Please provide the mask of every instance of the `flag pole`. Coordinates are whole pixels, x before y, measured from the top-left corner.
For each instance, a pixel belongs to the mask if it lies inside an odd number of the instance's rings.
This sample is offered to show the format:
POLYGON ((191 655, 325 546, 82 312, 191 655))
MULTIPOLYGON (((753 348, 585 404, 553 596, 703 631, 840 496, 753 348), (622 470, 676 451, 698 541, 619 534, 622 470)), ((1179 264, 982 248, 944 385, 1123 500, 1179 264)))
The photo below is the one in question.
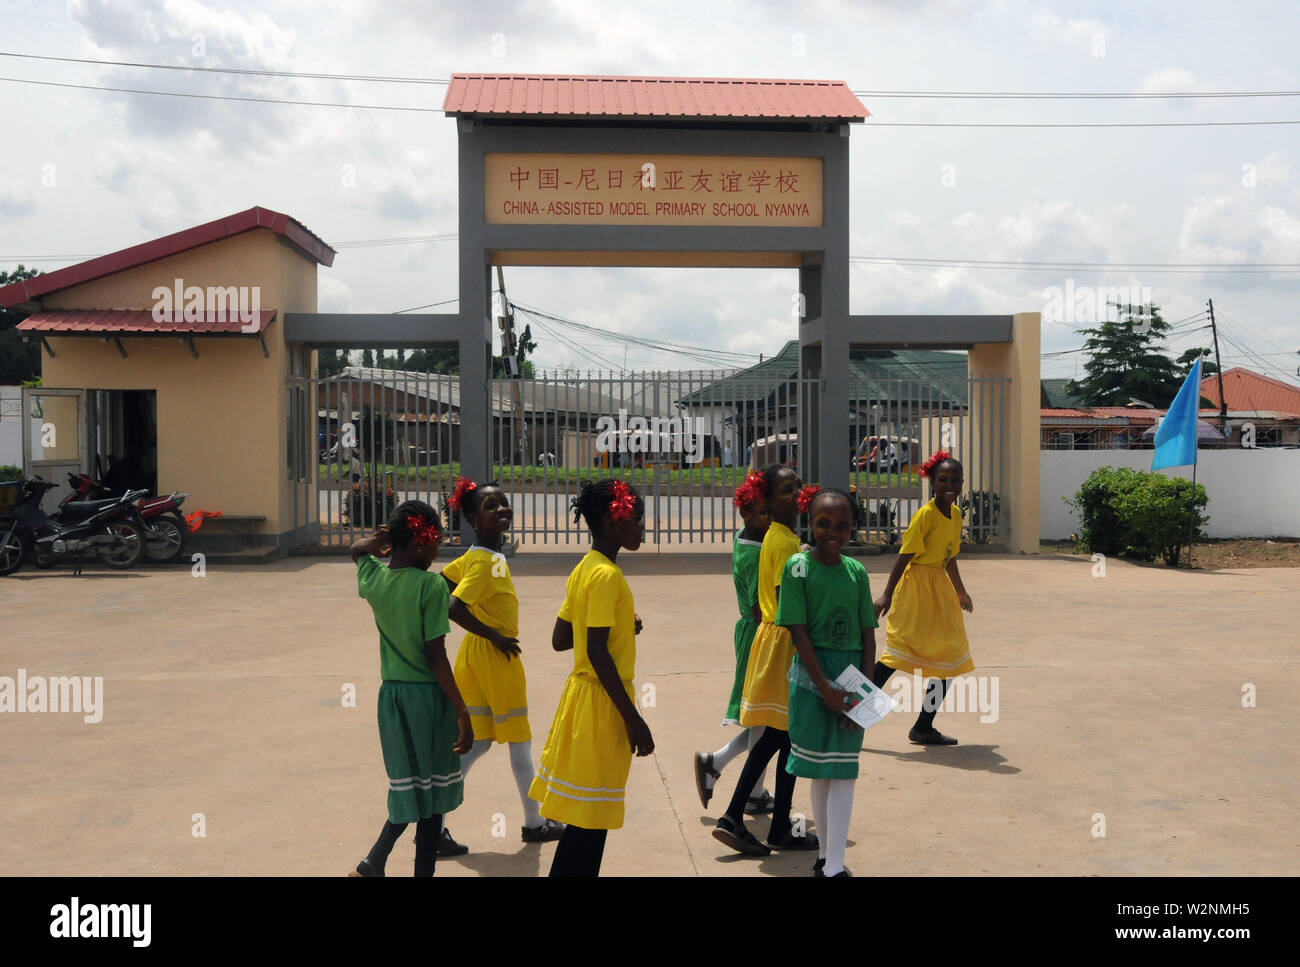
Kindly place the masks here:
POLYGON ((1198 460, 1194 459, 1193 464, 1192 487, 1190 498, 1189 519, 1189 533, 1187 557, 1188 559, 1188 568, 1192 569, 1192 552, 1195 528, 1195 497, 1196 473, 1198 460))

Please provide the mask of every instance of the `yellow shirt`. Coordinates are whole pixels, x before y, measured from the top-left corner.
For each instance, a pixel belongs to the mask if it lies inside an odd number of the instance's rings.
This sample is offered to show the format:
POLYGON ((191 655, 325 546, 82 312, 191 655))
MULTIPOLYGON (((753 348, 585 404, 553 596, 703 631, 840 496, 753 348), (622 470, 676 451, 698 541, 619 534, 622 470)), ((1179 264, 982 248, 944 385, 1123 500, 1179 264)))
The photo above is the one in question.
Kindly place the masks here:
POLYGON ((942 567, 960 552, 962 525, 962 509, 955 501, 950 509, 950 516, 945 518, 932 499, 914 514, 905 533, 899 553, 915 555, 910 563, 942 567))
POLYGON ((780 584, 784 566, 788 559, 800 551, 800 540, 786 525, 773 521, 765 534, 760 551, 758 578, 758 597, 763 622, 775 623, 777 612, 777 598, 776 589, 780 584))
POLYGON ((588 628, 609 627, 608 649, 621 680, 628 682, 634 678, 636 652, 634 604, 632 594, 621 570, 604 555, 592 548, 572 571, 566 582, 566 596, 557 616, 573 625, 574 673, 596 676, 587 654, 588 628))
POLYGON ((457 584, 452 595, 466 605, 474 617, 508 637, 518 637, 518 601, 504 554, 473 545, 463 554, 446 565, 441 572, 457 584))

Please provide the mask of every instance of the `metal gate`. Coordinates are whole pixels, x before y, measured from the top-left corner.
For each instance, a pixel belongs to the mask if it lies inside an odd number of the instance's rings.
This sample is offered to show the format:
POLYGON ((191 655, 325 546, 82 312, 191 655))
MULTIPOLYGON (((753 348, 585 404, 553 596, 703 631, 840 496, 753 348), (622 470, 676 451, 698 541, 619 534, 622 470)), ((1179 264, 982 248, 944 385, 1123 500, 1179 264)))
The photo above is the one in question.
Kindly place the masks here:
POLYGON ((409 499, 424 500, 442 512, 459 471, 459 376, 351 366, 338 375, 314 380, 315 419, 312 451, 318 458, 316 493, 322 543, 348 545, 387 521, 398 504, 409 499))
MULTIPOLYGON (((584 481, 616 477, 633 484, 646 499, 646 543, 662 546, 726 544, 742 524, 730 498, 748 470, 782 462, 798 467, 819 380, 795 375, 778 358, 747 370, 660 372, 625 374, 563 372, 491 381, 488 388, 490 474, 506 491, 516 512, 511 535, 523 548, 587 544, 586 526, 574 521, 568 504, 584 481)), ((849 435, 842 452, 861 511, 860 541, 896 545, 912 514, 930 497, 916 470, 935 448, 951 450, 964 464, 968 539, 982 544, 1005 539, 1005 512, 1000 495, 1006 472, 1002 428, 1006 421, 1008 378, 967 376, 964 356, 950 365, 913 378, 877 378, 858 370, 850 387, 849 435)), ((447 513, 446 500, 460 471, 460 388, 458 376, 351 367, 338 376, 315 381, 320 464, 318 490, 322 540, 348 544, 385 520, 399 501, 416 498, 436 505, 455 533, 460 521, 447 513)))

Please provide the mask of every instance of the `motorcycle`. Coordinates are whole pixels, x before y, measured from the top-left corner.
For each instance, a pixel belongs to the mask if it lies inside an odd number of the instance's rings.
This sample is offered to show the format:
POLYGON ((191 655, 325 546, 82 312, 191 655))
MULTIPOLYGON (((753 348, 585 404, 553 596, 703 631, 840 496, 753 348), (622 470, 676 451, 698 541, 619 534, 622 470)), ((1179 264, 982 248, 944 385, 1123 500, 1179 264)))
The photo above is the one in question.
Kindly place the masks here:
MULTIPOLYGON (((162 563, 173 561, 182 554, 189 527, 179 509, 188 493, 173 491, 170 495, 149 497, 140 500, 137 506, 145 528, 145 554, 150 560, 162 563)), ((63 506, 69 502, 108 498, 113 493, 86 474, 68 473, 68 482, 73 491, 61 503, 56 515, 61 513, 63 506)))
POLYGON ((120 496, 104 500, 64 503, 59 520, 52 519, 40 507, 41 499, 55 485, 38 476, 25 480, 18 502, 11 513, 0 517, 0 576, 15 573, 27 559, 42 568, 51 566, 60 560, 90 550, 109 568, 123 570, 133 567, 144 554, 145 528, 134 503, 148 493, 144 490, 128 491, 120 496))

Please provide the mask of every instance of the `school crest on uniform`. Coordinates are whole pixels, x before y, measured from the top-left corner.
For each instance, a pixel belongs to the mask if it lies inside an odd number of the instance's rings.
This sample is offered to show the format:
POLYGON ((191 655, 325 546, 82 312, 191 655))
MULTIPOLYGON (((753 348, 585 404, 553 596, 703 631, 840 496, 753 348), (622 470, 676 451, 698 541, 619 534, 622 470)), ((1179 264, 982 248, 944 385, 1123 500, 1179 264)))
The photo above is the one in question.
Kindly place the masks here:
POLYGON ((836 607, 830 614, 827 629, 829 639, 838 646, 847 642, 850 622, 850 616, 848 610, 843 607, 836 607))

